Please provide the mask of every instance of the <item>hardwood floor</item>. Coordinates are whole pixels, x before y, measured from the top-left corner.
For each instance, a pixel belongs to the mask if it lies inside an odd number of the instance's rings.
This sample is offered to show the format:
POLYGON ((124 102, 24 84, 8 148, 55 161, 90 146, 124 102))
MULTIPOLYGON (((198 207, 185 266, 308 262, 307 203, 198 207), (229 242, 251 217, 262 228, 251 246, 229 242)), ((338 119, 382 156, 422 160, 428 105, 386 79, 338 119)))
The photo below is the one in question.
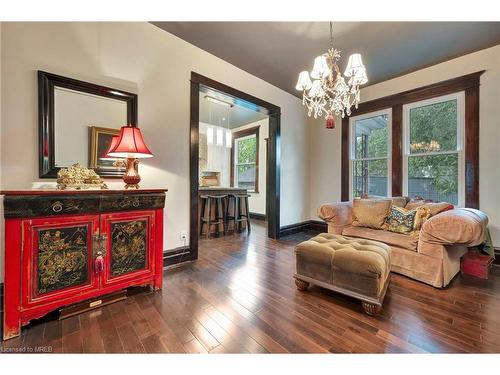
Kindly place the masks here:
POLYGON ((400 353, 425 353, 500 352, 500 269, 495 267, 489 280, 483 280, 461 276, 456 277, 448 288, 440 290, 398 275, 393 274, 381 317, 371 317, 364 314, 358 301, 314 286, 304 293, 296 290, 292 276, 294 271, 293 247, 296 243, 315 234, 300 233, 278 241, 266 238, 262 222, 254 221, 251 233, 200 241, 200 258, 195 262, 165 272, 164 290, 157 292, 141 289, 124 301, 60 321, 47 319, 23 329, 21 337, 0 343, 4 351, 8 348, 47 346, 54 352, 114 353, 119 352, 142 353, 400 353))

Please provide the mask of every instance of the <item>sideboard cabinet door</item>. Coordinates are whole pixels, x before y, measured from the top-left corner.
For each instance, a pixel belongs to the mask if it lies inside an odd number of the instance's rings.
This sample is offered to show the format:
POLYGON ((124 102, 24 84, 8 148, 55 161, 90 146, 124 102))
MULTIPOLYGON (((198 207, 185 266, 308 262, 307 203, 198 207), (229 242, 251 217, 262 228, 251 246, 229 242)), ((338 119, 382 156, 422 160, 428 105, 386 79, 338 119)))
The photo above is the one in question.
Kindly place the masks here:
POLYGON ((24 309, 42 305, 50 309, 51 303, 60 304, 66 300, 70 303, 72 298, 77 295, 81 297, 94 291, 97 287, 97 279, 94 271, 93 254, 94 240, 99 234, 99 215, 78 216, 64 216, 48 218, 38 218, 23 221, 23 253, 24 277, 22 283, 22 304, 24 309))
POLYGON ((122 213, 104 214, 101 215, 101 235, 105 242, 104 267, 102 278, 104 288, 114 285, 128 282, 132 282, 136 285, 141 285, 141 279, 148 280, 154 275, 155 265, 155 258, 154 254, 155 248, 154 238, 155 220, 155 211, 135 211, 122 213))

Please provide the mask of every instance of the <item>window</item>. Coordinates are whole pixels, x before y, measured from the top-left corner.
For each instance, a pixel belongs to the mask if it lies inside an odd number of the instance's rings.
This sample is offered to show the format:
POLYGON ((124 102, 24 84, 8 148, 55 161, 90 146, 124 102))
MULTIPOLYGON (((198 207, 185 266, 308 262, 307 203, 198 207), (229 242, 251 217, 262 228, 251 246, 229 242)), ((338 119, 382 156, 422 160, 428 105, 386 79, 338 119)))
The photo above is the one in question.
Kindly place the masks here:
POLYGON ((231 178, 232 186, 246 189, 250 192, 258 192, 258 158, 259 136, 259 127, 247 129, 233 133, 234 144, 232 158, 232 171, 231 178))
POLYGON ((403 107, 403 127, 404 149, 403 176, 403 193, 411 197, 418 196, 435 201, 446 201, 460 206, 464 206, 464 163, 463 142, 464 120, 464 92, 453 94, 409 104, 403 107))
POLYGON ((372 196, 390 196, 391 192, 391 180, 390 176, 391 166, 391 109, 384 110, 350 118, 349 124, 351 145, 350 150, 350 199, 360 197, 367 195, 372 196))

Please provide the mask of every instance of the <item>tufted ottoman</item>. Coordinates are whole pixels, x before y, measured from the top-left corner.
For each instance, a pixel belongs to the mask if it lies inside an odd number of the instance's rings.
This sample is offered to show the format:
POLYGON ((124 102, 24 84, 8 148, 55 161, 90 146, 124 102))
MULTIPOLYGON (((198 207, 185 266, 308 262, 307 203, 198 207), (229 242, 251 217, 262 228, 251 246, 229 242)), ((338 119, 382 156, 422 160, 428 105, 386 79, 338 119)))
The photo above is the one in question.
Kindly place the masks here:
POLYGON ((370 315, 375 315, 380 312, 385 294, 390 280, 390 247, 384 243, 358 238, 351 238, 339 235, 323 233, 297 245, 295 250, 296 260, 296 267, 295 282, 298 290, 305 291, 311 283, 361 300, 364 311, 370 315))

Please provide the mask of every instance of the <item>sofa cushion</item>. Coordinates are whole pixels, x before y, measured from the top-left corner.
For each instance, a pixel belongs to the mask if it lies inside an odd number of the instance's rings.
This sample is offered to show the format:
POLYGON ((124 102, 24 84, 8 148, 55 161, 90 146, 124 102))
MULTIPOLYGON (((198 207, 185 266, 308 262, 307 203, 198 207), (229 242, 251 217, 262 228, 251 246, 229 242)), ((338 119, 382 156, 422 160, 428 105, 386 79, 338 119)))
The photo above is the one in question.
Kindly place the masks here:
POLYGON ((392 202, 392 206, 401 207, 405 207, 408 201, 407 197, 401 196, 403 197, 392 197, 390 198, 392 202))
POLYGON ((429 211, 430 216, 434 216, 440 213, 448 210, 453 209, 454 206, 452 204, 445 202, 426 202, 422 200, 414 200, 416 201, 411 201, 406 204, 405 209, 410 210, 414 209, 418 207, 423 208, 427 208, 429 211))
POLYGON ((390 246, 394 246, 413 251, 417 251, 418 237, 418 233, 414 235, 410 235, 398 233, 382 230, 378 230, 369 228, 361 227, 350 226, 343 229, 342 235, 353 237, 363 238, 378 241, 386 244, 390 246))
POLYGON ((379 229, 384 228, 386 219, 390 212, 391 205, 392 201, 389 199, 354 199, 353 204, 353 212, 352 210, 353 219, 352 226, 358 226, 379 229))
MULTIPOLYGON (((405 207, 409 200, 409 198, 405 196, 399 196, 397 197, 388 197, 387 199, 390 199, 392 202, 392 206, 401 207, 405 207)), ((386 198, 382 198, 379 196, 372 196, 368 195, 365 197, 361 197, 364 199, 384 199, 386 198)))

